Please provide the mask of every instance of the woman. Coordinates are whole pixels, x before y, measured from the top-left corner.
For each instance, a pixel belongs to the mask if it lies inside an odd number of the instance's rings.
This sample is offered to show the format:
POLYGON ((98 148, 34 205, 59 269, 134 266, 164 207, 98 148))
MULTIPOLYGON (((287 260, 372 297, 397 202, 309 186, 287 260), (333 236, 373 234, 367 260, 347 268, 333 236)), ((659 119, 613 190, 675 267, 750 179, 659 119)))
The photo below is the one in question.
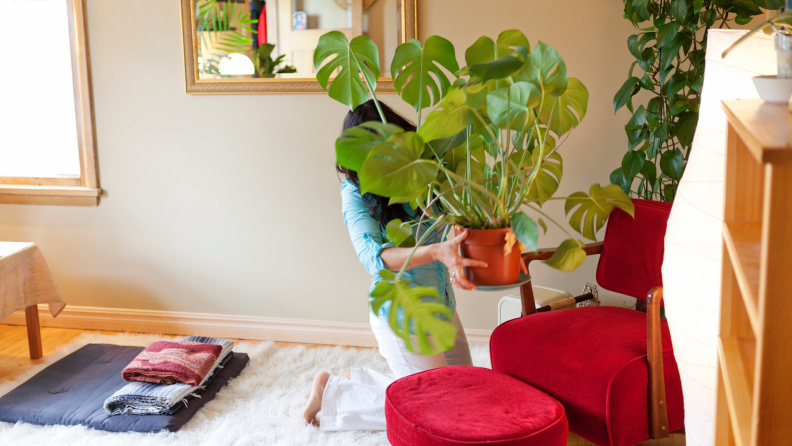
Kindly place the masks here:
MULTIPOLYGON (((471 291, 476 287, 464 278, 463 267, 488 267, 485 262, 460 257, 458 247, 468 234, 464 232, 452 240, 444 241, 436 236, 430 244, 418 248, 408 264, 403 277, 421 285, 437 287, 443 303, 455 313, 451 322, 458 330, 453 350, 433 355, 418 355, 407 350, 405 342, 392 331, 388 323, 389 304, 383 305, 378 314, 370 313, 370 322, 379 346, 379 351, 389 364, 392 374, 383 374, 367 368, 350 369, 339 378, 322 371, 317 374, 303 416, 304 422, 320 426, 321 430, 333 431, 346 430, 385 430, 384 404, 386 387, 396 379, 418 372, 448 365, 472 365, 469 348, 462 325, 455 311, 455 300, 451 284, 471 291), (321 409, 321 424, 316 418, 321 409)), ((400 248, 383 240, 387 223, 396 218, 406 222, 418 218, 407 206, 400 204, 388 205, 388 198, 367 194, 361 196, 356 172, 337 166, 337 170, 346 177, 342 184, 342 212, 358 257, 369 273, 374 276, 372 287, 379 280, 378 273, 381 269, 399 271, 413 248, 400 248)), ((352 128, 364 122, 381 120, 374 104, 371 99, 346 115, 344 129, 352 128)), ((384 104, 379 103, 388 122, 397 125, 408 131, 415 131, 415 126, 384 104)))

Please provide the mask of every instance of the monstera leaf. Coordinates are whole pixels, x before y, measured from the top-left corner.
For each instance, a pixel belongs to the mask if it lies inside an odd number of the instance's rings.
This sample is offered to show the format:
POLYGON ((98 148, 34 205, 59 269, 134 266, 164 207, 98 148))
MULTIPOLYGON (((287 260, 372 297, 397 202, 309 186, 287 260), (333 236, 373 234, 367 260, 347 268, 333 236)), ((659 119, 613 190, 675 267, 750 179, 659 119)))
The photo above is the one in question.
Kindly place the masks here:
POLYGON ((553 254, 545 263, 550 266, 559 270, 566 272, 572 271, 578 268, 584 261, 586 257, 586 254, 583 248, 584 244, 579 241, 574 239, 567 239, 561 243, 553 254))
POLYGON ((498 88, 487 95, 487 112, 491 122, 501 128, 509 128, 523 132, 527 131, 533 124, 536 118, 534 110, 541 102, 541 93, 533 84, 526 82, 517 82, 510 86, 498 88))
POLYGON ((496 43, 491 38, 484 36, 480 38, 466 50, 465 57, 467 65, 470 66, 494 61, 510 54, 519 46, 523 46, 527 49, 531 48, 528 40, 520 30, 506 30, 499 34, 496 43))
POLYGON ((321 36, 314 54, 314 65, 317 73, 316 78, 320 85, 328 94, 332 98, 348 106, 354 110, 359 105, 367 100, 369 95, 367 88, 360 76, 362 74, 369 89, 374 92, 376 85, 376 81, 380 73, 378 48, 375 43, 365 35, 356 36, 350 43, 341 31, 331 31, 321 36), (337 68, 341 70, 327 88, 329 78, 337 68), (331 56, 335 57, 325 63, 331 56))
POLYGON ((569 223, 572 228, 588 239, 596 240, 596 234, 602 227, 615 206, 634 217, 634 206, 631 200, 618 185, 611 184, 602 189, 598 184, 592 184, 588 194, 581 192, 574 193, 568 197, 565 203, 565 214, 568 215, 572 212, 569 223))
POLYGON ((412 197, 426 188, 426 185, 435 179, 439 169, 436 161, 421 158, 424 148, 423 140, 414 132, 395 133, 383 143, 372 149, 368 157, 363 163, 359 173, 361 193, 371 192, 377 195, 388 197, 412 197))
POLYGON ((433 111, 428 114, 425 122, 420 128, 418 132, 424 141, 431 141, 451 137, 458 134, 469 125, 473 124, 476 120, 477 111, 465 101, 467 96, 465 90, 461 89, 452 89, 448 94, 433 111))
POLYGON ((522 68, 525 63, 528 53, 528 48, 521 45, 511 53, 490 62, 481 63, 470 66, 459 72, 460 75, 469 75, 471 82, 477 79, 480 83, 485 83, 490 80, 498 80, 507 78, 522 68))
POLYGON ((338 165, 359 172, 370 151, 384 142, 393 135, 404 131, 401 127, 391 124, 385 124, 375 121, 369 121, 343 131, 341 135, 336 141, 335 145, 336 151, 336 161, 338 165))
POLYGON ((449 322, 453 315, 447 306, 434 302, 423 302, 421 298, 441 299, 436 289, 431 287, 417 286, 409 287, 407 281, 396 278, 393 272, 388 270, 381 270, 379 275, 383 280, 379 281, 371 293, 373 311, 377 314, 384 303, 391 301, 388 318, 390 326, 396 335, 403 339, 408 350, 414 351, 413 336, 421 354, 434 354, 449 350, 454 346, 456 334, 456 328, 450 323, 437 316, 442 314, 449 322), (429 341, 428 336, 432 336, 433 346, 429 341))
MULTIPOLYGON (((540 205, 544 204, 557 190, 563 174, 563 161, 561 155, 557 152, 549 154, 554 146, 554 140, 547 138, 545 145, 545 150, 543 155, 545 158, 539 168, 533 175, 533 179, 529 186, 529 190, 524 201, 528 202, 534 202, 540 205)), ((522 161, 522 166, 536 166, 539 161, 540 153, 539 148, 534 148, 532 153, 528 152, 524 153, 518 152, 514 154, 512 160, 522 161)), ((526 174, 530 172, 530 168, 522 171, 526 174)))
POLYGON ((558 136, 563 135, 579 124, 586 114, 589 95, 588 91, 584 85, 576 78, 569 78, 567 88, 562 95, 558 96, 552 95, 545 95, 540 114, 540 120, 545 123, 550 130, 558 136))
POLYGON ((446 95, 451 83, 441 68, 442 67, 453 73, 459 71, 459 66, 455 56, 455 49, 451 42, 439 36, 431 36, 426 41, 423 47, 417 39, 412 39, 398 46, 395 52, 391 67, 391 72, 395 89, 403 99, 418 111, 435 104, 446 95), (432 91, 431 97, 427 88, 427 86, 432 91))
POLYGON ((562 95, 567 88, 567 73, 565 63, 557 51, 553 48, 541 42, 539 42, 529 56, 527 61, 517 75, 518 81, 527 81, 533 83, 544 94, 551 94, 557 96, 562 95))

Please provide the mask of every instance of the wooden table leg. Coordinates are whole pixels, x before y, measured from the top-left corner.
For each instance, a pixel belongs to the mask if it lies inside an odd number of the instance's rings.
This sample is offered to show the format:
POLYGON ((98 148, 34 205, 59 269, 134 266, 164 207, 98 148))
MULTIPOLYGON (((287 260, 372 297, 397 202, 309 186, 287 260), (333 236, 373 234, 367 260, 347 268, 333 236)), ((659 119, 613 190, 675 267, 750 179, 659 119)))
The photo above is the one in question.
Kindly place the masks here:
POLYGON ((38 359, 43 356, 38 311, 37 305, 32 305, 25 308, 27 330, 29 345, 30 359, 38 359))

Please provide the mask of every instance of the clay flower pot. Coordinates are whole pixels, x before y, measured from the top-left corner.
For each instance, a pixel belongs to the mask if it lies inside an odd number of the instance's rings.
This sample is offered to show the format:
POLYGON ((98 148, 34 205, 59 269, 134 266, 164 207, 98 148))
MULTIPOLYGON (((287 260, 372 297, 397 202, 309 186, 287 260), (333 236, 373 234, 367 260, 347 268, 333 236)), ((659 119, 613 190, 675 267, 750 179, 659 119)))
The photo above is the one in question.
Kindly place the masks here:
POLYGON ((510 252, 506 255, 507 234, 512 232, 510 228, 498 229, 472 229, 453 227, 456 235, 468 230, 468 237, 461 243, 460 248, 462 257, 485 261, 488 265, 488 268, 464 267, 465 278, 477 286, 495 286, 515 284, 519 280, 521 256, 520 246, 519 242, 514 242, 510 252))

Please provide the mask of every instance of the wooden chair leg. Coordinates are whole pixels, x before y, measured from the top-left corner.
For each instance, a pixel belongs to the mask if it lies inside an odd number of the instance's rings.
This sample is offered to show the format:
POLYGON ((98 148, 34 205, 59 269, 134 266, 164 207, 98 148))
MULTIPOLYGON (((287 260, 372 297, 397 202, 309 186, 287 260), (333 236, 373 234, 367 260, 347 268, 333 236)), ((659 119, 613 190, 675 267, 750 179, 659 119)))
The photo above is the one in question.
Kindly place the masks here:
POLYGON ((535 300, 532 288, 532 284, 530 280, 529 282, 520 286, 520 291, 522 303, 522 315, 524 316, 536 313, 536 309, 535 300))
POLYGON ((30 359, 40 359, 43 355, 38 310, 37 305, 32 305, 25 308, 26 319, 26 323, 29 345, 30 359))

